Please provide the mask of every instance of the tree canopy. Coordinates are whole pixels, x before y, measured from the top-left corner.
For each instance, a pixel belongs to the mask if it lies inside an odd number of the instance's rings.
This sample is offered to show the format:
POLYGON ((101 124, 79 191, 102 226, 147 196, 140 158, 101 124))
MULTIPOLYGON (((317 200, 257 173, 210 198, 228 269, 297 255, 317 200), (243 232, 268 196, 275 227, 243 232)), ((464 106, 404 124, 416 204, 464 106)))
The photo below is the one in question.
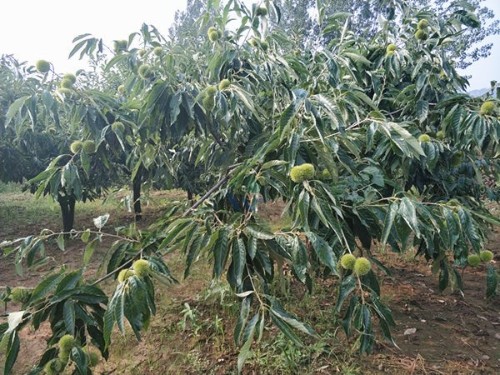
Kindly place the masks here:
MULTIPOLYGON (((355 347, 362 353, 370 353, 379 337, 392 342, 391 327, 395 324, 390 309, 382 302, 378 275, 388 271, 377 255, 386 248, 401 254, 414 247, 439 276, 439 289, 462 287, 460 270, 468 266, 470 255, 482 254, 491 226, 500 224, 484 204, 486 197, 498 200, 498 145, 500 138, 498 99, 472 98, 464 92, 468 81, 457 73, 452 51, 465 38, 464 30, 475 29, 477 18, 464 3, 454 11, 440 14, 409 1, 382 1, 385 16, 367 33, 358 32, 347 13, 329 13, 329 2, 316 1, 316 34, 321 43, 310 49, 310 34, 291 33, 279 2, 265 1, 251 5, 235 0, 225 2, 211 1, 195 22, 180 14, 172 38, 165 38, 149 25, 114 45, 114 54, 104 67, 109 80, 99 87, 65 83, 62 76, 42 85, 31 97, 10 106, 7 125, 21 128, 33 122, 28 114, 30 102, 37 100, 37 119, 45 128, 57 115, 70 140, 83 142, 81 147, 65 148, 33 182, 39 184, 38 191, 82 200, 85 187, 96 193, 122 178, 131 183, 173 186, 180 174, 198 186, 200 195, 196 201, 173 202, 158 221, 142 232, 133 227, 121 228, 103 266, 105 275, 97 281, 89 280, 81 270, 60 270, 41 282, 23 302, 23 313, 16 326, 2 331, 7 342, 7 374, 19 348, 18 330, 25 324, 51 320, 53 329, 48 348, 36 369, 74 362, 76 373, 84 373, 88 363, 82 347, 91 342, 106 358, 115 325, 124 333, 126 320, 138 338, 156 311, 154 286, 175 282, 163 256, 177 250, 186 258, 184 277, 188 277, 194 263, 203 259, 211 263, 215 280, 225 279, 241 302, 234 335, 239 348, 238 371, 243 367, 253 345, 260 340, 265 326, 272 322, 292 341, 301 344, 303 335, 316 336, 313 326, 285 310, 273 283, 287 263, 294 277, 312 292, 318 276, 335 279, 335 313, 347 335, 356 336, 355 347), (252 207, 256 199, 284 201, 290 222, 274 230, 252 207), (70 356, 60 356, 56 343, 68 334, 76 338, 70 356), (117 277, 117 287, 110 298, 101 289, 100 282, 117 277), (496 175, 496 184, 484 184, 484 176, 496 175)), ((39 259, 43 242, 60 234, 43 232, 40 236, 17 240, 1 245, 32 266, 39 259)), ((96 220, 97 229, 71 233, 87 244, 83 260, 84 268, 89 262, 96 242, 107 235, 102 229, 107 217, 96 220)), ((98 55, 103 41, 86 34, 76 38, 73 53, 98 55)), ((497 292, 497 271, 491 263, 487 269, 487 298, 497 292)))

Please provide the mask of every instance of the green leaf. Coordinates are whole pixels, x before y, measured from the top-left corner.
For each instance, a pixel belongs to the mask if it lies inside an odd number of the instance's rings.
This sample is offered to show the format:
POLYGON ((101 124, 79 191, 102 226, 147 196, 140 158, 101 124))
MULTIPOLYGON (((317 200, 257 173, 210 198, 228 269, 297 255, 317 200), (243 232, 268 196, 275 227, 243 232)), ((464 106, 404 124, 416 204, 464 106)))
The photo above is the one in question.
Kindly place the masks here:
POLYGON ((279 121, 279 129, 282 131, 290 124, 302 106, 306 99, 308 95, 307 91, 301 89, 293 90, 294 97, 292 102, 285 110, 282 114, 279 121))
POLYGON ((88 243, 85 247, 84 253, 83 256, 83 266, 87 266, 89 263, 95 250, 97 245, 99 242, 98 238, 95 238, 95 239, 88 243))
POLYGON ((359 348, 360 353, 370 353, 373 347, 374 341, 374 336, 372 326, 371 313, 369 307, 365 305, 361 305, 361 315, 362 323, 361 327, 362 333, 360 339, 360 350, 359 348))
POLYGON ((63 251, 65 250, 65 238, 64 234, 60 234, 57 238, 57 244, 60 250, 63 251))
POLYGON ((409 198, 405 197, 401 199, 398 211, 399 214, 407 224, 414 232, 418 239, 420 237, 419 222, 417 218, 416 211, 414 204, 410 200, 409 198))
POLYGON ((63 305, 63 316, 66 329, 66 331, 73 335, 75 331, 75 305, 74 301, 70 300, 66 300, 63 305))
POLYGON ((89 241, 90 237, 91 234, 90 229, 86 229, 83 233, 82 231, 81 238, 82 242, 87 243, 89 241))
POLYGON ((78 270, 69 273, 60 281, 57 287, 54 297, 55 297, 60 293, 64 291, 74 289, 78 283, 82 278, 82 270, 78 270))
POLYGON ((329 267, 332 272, 337 275, 338 274, 336 266, 337 264, 337 260, 332 248, 326 241, 319 236, 312 232, 307 232, 305 233, 308 238, 316 254, 321 262, 328 267, 329 267))
POLYGON ((214 254, 214 276, 219 279, 222 274, 225 267, 229 251, 230 244, 228 241, 229 232, 227 228, 223 228, 218 232, 220 232, 213 250, 214 254))
POLYGON ((20 110, 31 97, 32 96, 28 95, 17 99, 11 104, 9 108, 5 117, 5 122, 4 126, 7 127, 14 117, 20 110))
POLYGON ((269 240, 274 239, 275 235, 271 233, 256 224, 250 224, 246 226, 245 231, 248 235, 253 237, 257 239, 265 240, 269 240))
POLYGON ((385 217, 383 233, 381 239, 381 246, 385 246, 388 238, 391 232, 393 226, 394 220, 398 211, 399 206, 398 202, 393 202, 390 206, 388 212, 385 217))
POLYGON ((236 282, 236 284, 238 287, 242 285, 242 278, 244 270, 246 263, 246 250, 245 245, 242 238, 239 238, 235 241, 233 241, 232 250, 232 256, 233 270, 236 282))
POLYGON ((351 331, 352 319, 354 314, 356 310, 360 306, 359 301, 359 299, 355 294, 350 297, 349 305, 346 311, 342 320, 342 326, 346 335, 350 337, 351 331))
POLYGON ((473 210, 468 210, 469 213, 481 219, 490 224, 500 226, 500 219, 496 217, 495 217, 488 213, 480 212, 473 210))
POLYGON ((50 292, 56 288, 60 281, 64 276, 64 275, 60 273, 58 274, 54 274, 49 276, 42 281, 33 291, 30 299, 30 303, 32 304, 40 300, 46 296, 50 292))
POLYGON ((335 308, 336 312, 340 312, 341 309, 346 298, 355 290, 356 286, 356 280, 355 276, 352 274, 348 276, 344 278, 343 278, 339 288, 338 296, 336 306, 335 308))
POLYGON ((271 304, 271 308, 270 310, 271 314, 288 325, 302 332, 315 337, 316 334, 312 328, 307 324, 299 321, 296 317, 285 311, 277 301, 273 300, 271 304))
POLYGON ((257 312, 248 324, 245 330, 245 342, 238 355, 238 359, 237 364, 238 373, 241 373, 245 362, 253 354, 250 348, 255 336, 255 331, 256 325, 259 319, 260 314, 257 312))
POLYGON ((16 330, 15 330, 10 333, 9 338, 7 342, 7 346, 5 362, 4 367, 4 375, 8 375, 10 374, 15 363, 20 349, 20 342, 18 334, 16 330))
POLYGON ((241 302, 240 313, 237 320, 234 331, 234 343, 238 346, 241 342, 241 337, 247 322, 250 310, 251 302, 252 298, 245 297, 241 302))
POLYGON ((422 100, 418 100, 416 106, 416 113, 418 117, 420 123, 423 123, 427 119, 429 112, 429 105, 428 101, 422 100))
POLYGON ((80 347, 74 346, 71 351, 70 356, 71 361, 75 364, 76 369, 76 373, 82 375, 87 375, 88 373, 88 361, 87 356, 80 347))

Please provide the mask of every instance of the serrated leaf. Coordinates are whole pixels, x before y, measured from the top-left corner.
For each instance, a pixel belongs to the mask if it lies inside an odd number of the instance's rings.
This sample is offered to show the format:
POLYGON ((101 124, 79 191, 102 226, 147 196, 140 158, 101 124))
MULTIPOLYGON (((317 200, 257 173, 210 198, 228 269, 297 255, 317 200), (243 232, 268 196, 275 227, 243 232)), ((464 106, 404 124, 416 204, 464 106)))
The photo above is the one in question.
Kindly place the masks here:
POLYGON ((337 261, 336 257, 331 246, 323 239, 319 236, 312 232, 305 232, 306 235, 310 241, 311 245, 315 251, 316 254, 321 262, 325 265, 330 268, 330 269, 334 274, 338 274, 336 267, 337 261))
POLYGON ((269 240, 274 239, 274 235, 263 228, 255 224, 249 224, 245 229, 245 231, 248 235, 253 237, 257 239, 265 240, 269 240))
POLYGON ((75 305, 74 301, 70 300, 68 300, 64 302, 63 309, 63 317, 66 329, 66 331, 72 334, 75 332, 75 305))

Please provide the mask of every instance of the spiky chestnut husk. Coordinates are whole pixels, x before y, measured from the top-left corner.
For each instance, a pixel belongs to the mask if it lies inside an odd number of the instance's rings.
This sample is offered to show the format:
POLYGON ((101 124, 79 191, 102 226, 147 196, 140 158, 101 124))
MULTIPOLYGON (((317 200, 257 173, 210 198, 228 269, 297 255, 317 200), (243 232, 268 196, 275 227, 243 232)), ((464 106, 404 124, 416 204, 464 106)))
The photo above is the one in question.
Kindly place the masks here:
POLYGON ((368 259, 364 257, 359 257, 361 258, 357 258, 354 264, 353 270, 356 275, 361 276, 368 274, 371 268, 371 263, 368 259))
POLYGON ((263 16, 261 17, 267 16, 268 12, 267 8, 262 6, 258 8, 257 7, 256 14, 258 16, 263 16))
POLYGON ((217 87, 215 86, 208 86, 205 91, 205 97, 212 97, 216 94, 217 90, 217 87))
POLYGON ((68 80, 73 84, 75 84, 77 80, 76 76, 74 74, 70 73, 66 73, 65 75, 64 73, 63 80, 68 80))
POLYGON ((420 135, 418 139, 419 141, 419 142, 423 143, 427 143, 431 141, 431 137, 430 136, 426 134, 421 134, 423 135, 420 135))
POLYGON ((492 115, 495 109, 495 103, 492 101, 486 101, 481 105, 480 112, 481 115, 492 115))
POLYGON ((58 343, 59 349, 59 358, 64 361, 68 361, 67 360, 72 349, 75 345, 76 343, 75 339, 72 335, 66 334, 60 338, 58 343))
POLYGON ((73 154, 77 154, 78 153, 82 150, 83 146, 83 142, 82 142, 78 140, 72 142, 70 146, 70 149, 73 154))
POLYGON ((50 71, 51 67, 51 63, 45 60, 38 60, 35 65, 37 70, 41 73, 46 73, 50 71))
POLYGON ((113 132, 123 133, 125 129, 125 125, 121 122, 119 121, 115 121, 111 126, 113 132))
POLYGON ((15 302, 23 304, 28 302, 31 296, 31 290, 23 287, 16 287, 11 290, 11 292, 10 297, 13 302, 15 302))
POLYGON ((415 34, 416 39, 423 41, 427 40, 428 36, 427 32, 426 32, 423 30, 417 30, 417 32, 415 34))
POLYGON ((139 58, 140 57, 144 57, 147 51, 144 49, 142 49, 138 51, 139 58))
POLYGON ((128 269, 124 269, 119 272, 117 279, 118 282, 121 283, 128 279, 130 277, 134 276, 135 274, 134 270, 128 269))
POLYGON ((292 181, 296 183, 300 183, 306 180, 309 180, 314 178, 315 174, 315 166, 309 163, 305 163, 299 166, 295 166, 291 169, 290 173, 290 177, 292 181))
POLYGON ((445 135, 446 136, 444 131, 442 130, 438 131, 436 134, 436 138, 440 140, 441 140, 445 139, 445 135))
POLYGON ((73 82, 71 80, 67 79, 63 79, 60 84, 60 87, 63 88, 71 89, 73 86, 73 82))
POLYGON ((99 353, 94 350, 88 350, 87 353, 88 361, 89 365, 87 365, 91 368, 94 367, 99 363, 101 358, 99 354, 99 353))
POLYGON ((46 363, 43 370, 45 375, 57 375, 61 373, 64 369, 66 365, 59 359, 55 358, 46 363))
POLYGON ((493 260, 494 256, 493 252, 489 250, 482 250, 484 251, 480 251, 479 257, 482 262, 489 262, 493 260))
POLYGON ((207 32, 208 37, 211 42, 215 42, 220 38, 220 34, 218 30, 214 27, 210 27, 207 32))
POLYGON ((397 50, 397 46, 396 45, 391 43, 392 44, 390 44, 386 47, 386 51, 387 53, 391 52, 395 52, 397 50))
POLYGON ((467 258, 467 262, 471 267, 475 267, 479 265, 481 261, 481 259, 479 255, 477 254, 470 254, 467 258))
POLYGON ((146 64, 142 64, 138 69, 138 73, 141 78, 145 79, 149 79, 153 77, 154 75, 153 71, 150 65, 146 64))
POLYGON ((213 97, 212 96, 208 96, 203 98, 202 103, 203 108, 207 111, 211 111, 213 108, 215 104, 215 101, 213 97))
POLYGON ((393 51, 389 51, 387 52, 386 53, 386 57, 391 57, 395 55, 395 52, 393 51))
POLYGON ((96 152, 96 146, 94 141, 92 140, 85 140, 83 143, 82 150, 87 154, 92 154, 96 152))
POLYGON ((222 91, 230 87, 231 83, 232 82, 228 79, 224 79, 219 83, 218 88, 221 92, 222 91))
POLYGON ((354 267, 356 261, 356 257, 353 255, 349 253, 348 254, 344 254, 341 258, 340 262, 342 267, 345 269, 352 270, 354 267))
POLYGON ((332 178, 330 171, 328 169, 324 168, 319 175, 319 178, 322 180, 331 180, 332 178))
POLYGON ((163 54, 163 48, 159 46, 153 49, 153 53, 157 56, 162 56, 163 54))
POLYGON ((150 270, 150 265, 148 261, 144 259, 139 259, 133 263, 132 267, 135 272, 136 275, 141 278, 146 276, 149 274, 150 270))
POLYGON ((71 89, 63 87, 61 87, 57 89, 57 91, 58 93, 64 96, 71 96, 73 92, 71 89))
POLYGON ((417 25, 418 30, 422 30, 426 29, 429 25, 429 22, 425 19, 423 19, 419 21, 417 25))
POLYGON ((125 86, 123 85, 119 85, 117 89, 118 93, 122 95, 125 93, 125 86))

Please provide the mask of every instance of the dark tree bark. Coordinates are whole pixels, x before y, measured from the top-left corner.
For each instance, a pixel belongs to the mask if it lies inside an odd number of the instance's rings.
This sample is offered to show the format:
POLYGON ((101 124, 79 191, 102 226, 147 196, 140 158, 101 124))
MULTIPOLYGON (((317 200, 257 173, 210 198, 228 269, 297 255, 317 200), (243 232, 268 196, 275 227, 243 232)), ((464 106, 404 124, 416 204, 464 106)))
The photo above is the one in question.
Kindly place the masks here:
POLYGON ((74 196, 70 195, 58 195, 58 202, 60 206, 61 210, 63 225, 63 231, 66 233, 70 232, 74 227, 75 205, 76 202, 74 196))
POLYGON ((134 207, 135 219, 136 221, 140 221, 142 218, 141 195, 141 190, 143 174, 143 167, 141 166, 137 172, 133 180, 133 203, 134 207))

